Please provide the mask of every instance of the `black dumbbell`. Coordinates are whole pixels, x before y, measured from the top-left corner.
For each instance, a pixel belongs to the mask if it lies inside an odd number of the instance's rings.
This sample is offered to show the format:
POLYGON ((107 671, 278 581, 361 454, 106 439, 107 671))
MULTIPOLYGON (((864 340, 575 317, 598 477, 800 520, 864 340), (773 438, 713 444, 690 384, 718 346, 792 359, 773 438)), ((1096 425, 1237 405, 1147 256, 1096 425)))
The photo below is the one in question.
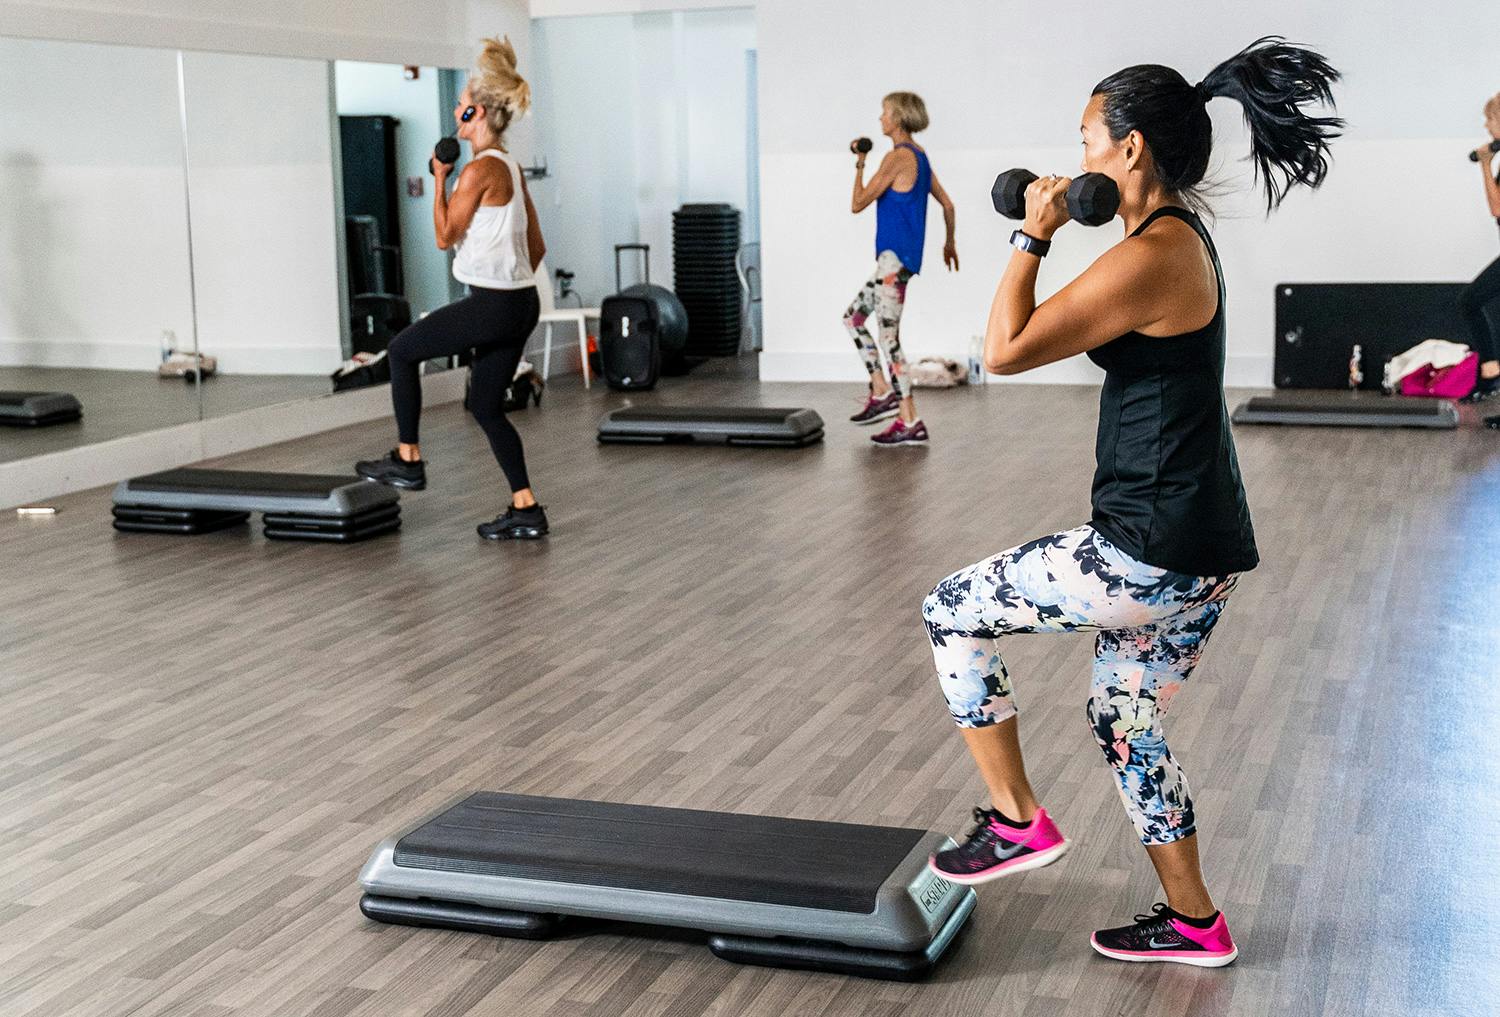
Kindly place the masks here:
MULTIPOLYGON (((1086 173, 1073 179, 1067 193, 1067 205, 1071 218, 1085 225, 1096 226, 1109 222, 1117 215, 1119 204, 1119 193, 1114 181, 1104 174, 1086 173)), ((996 211, 1007 218, 1022 220, 1025 216, 1025 190, 1038 177, 1026 169, 1014 168, 998 175, 992 188, 992 201, 996 211)))
POLYGON ((851 143, 851 151, 857 154, 866 154, 870 152, 873 146, 871 140, 866 137, 860 137, 851 143))
MULTIPOLYGON (((1488 148, 1489 152, 1493 153, 1500 152, 1500 139, 1490 141, 1488 148)), ((1467 158, 1472 162, 1479 162, 1478 151, 1470 151, 1467 158)))
POLYGON ((436 143, 433 156, 429 163, 430 172, 435 172, 434 160, 445 164, 451 167, 458 160, 460 153, 460 147, 458 141, 452 137, 443 137, 436 143))

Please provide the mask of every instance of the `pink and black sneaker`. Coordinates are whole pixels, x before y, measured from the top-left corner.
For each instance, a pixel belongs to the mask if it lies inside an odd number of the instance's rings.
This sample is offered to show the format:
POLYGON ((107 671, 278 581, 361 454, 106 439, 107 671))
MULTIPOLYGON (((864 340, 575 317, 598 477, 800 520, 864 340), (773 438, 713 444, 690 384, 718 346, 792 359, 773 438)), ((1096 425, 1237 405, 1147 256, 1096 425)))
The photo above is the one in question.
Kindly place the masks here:
POLYGON ((868 425, 891 417, 899 413, 900 403, 900 398, 897 391, 893 390, 881 397, 872 396, 868 397, 862 410, 849 418, 851 422, 861 425, 868 425))
POLYGON ((944 878, 956 883, 973 885, 1013 873, 1041 867, 1055 861, 1065 853, 1069 845, 1045 811, 1040 807, 1028 825, 1018 827, 1004 820, 998 812, 975 807, 973 815, 977 825, 961 846, 935 854, 929 861, 929 867, 944 878))
POLYGON ((1130 962, 1172 962, 1204 967, 1221 967, 1233 962, 1238 954, 1222 912, 1216 912, 1210 919, 1191 919, 1177 913, 1165 904, 1156 903, 1150 915, 1137 915, 1135 925, 1098 931, 1091 936, 1091 944, 1098 953, 1113 959, 1130 962))
POLYGON ((883 431, 871 437, 871 441, 877 445, 886 446, 917 444, 924 444, 930 439, 924 423, 919 419, 909 424, 897 418, 883 431))

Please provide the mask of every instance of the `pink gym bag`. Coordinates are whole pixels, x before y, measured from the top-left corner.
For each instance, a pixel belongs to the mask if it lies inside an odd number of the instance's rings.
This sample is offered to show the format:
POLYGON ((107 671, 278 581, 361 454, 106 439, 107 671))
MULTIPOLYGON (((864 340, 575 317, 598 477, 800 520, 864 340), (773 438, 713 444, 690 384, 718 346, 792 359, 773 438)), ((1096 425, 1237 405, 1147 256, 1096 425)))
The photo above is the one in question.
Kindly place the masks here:
POLYGON ((1479 358, 1477 353, 1471 352, 1458 363, 1453 366, 1435 369, 1428 364, 1400 378, 1400 393, 1404 396, 1433 397, 1451 399, 1461 399, 1470 394, 1477 384, 1479 358))

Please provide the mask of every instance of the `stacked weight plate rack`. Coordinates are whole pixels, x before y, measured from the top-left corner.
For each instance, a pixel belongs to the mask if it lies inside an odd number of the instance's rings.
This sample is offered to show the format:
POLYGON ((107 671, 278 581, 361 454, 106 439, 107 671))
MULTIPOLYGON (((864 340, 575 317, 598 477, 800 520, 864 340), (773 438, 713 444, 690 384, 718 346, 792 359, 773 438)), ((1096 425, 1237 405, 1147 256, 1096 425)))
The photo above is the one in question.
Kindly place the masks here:
POLYGON ((675 291, 687 312, 689 332, 685 353, 689 356, 733 356, 738 353, 741 340, 741 296, 735 260, 740 243, 740 213, 729 204, 684 204, 673 216, 675 291))

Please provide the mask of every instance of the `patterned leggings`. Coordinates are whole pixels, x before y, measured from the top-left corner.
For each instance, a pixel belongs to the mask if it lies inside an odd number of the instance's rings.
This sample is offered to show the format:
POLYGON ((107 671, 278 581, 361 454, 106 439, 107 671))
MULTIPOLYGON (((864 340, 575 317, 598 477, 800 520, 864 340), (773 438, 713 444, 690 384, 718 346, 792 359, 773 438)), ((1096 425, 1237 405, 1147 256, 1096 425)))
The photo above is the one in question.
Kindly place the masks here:
POLYGON ((909 397, 911 388, 899 339, 900 321, 903 309, 907 285, 912 275, 892 251, 883 251, 878 255, 875 272, 860 290, 845 313, 844 323, 860 352, 867 370, 872 377, 881 371, 880 354, 866 322, 871 315, 878 313, 881 346, 888 362, 891 385, 904 398, 909 397))
POLYGON ((1096 630, 1096 651, 1087 716, 1095 737, 1115 771, 1125 808, 1144 844, 1168 844, 1194 833, 1195 823, 1187 779, 1168 749, 1158 719, 1194 669, 1238 575, 1203 579, 1139 563, 1087 525, 1028 542, 944 578, 924 601, 923 610, 941 686, 957 725, 977 729, 1015 716, 1010 678, 996 648, 999 635, 1096 630))

